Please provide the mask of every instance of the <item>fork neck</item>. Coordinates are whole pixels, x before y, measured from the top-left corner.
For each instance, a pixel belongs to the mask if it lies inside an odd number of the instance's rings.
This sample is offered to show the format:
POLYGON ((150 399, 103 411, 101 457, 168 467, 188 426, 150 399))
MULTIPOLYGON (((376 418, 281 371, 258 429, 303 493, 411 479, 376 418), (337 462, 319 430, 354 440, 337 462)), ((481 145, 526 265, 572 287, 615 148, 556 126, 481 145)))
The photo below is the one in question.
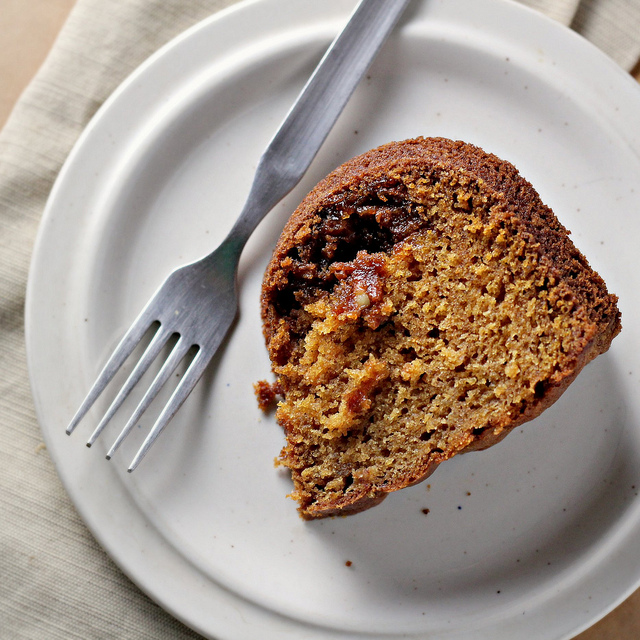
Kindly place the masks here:
POLYGON ((247 199, 241 212, 223 243, 228 251, 240 255, 248 239, 262 220, 278 202, 282 199, 295 183, 294 179, 287 181, 281 167, 270 167, 264 156, 261 159, 247 199))

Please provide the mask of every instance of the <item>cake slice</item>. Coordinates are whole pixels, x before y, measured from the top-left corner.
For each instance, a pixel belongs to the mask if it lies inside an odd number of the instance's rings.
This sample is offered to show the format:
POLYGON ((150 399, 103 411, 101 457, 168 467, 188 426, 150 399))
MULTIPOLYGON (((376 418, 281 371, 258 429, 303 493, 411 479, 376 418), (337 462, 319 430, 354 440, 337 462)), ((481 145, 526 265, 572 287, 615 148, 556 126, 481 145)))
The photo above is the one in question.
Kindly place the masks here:
POLYGON ((275 415, 287 438, 278 462, 290 469, 301 516, 313 518, 352 513, 374 506, 390 493, 426 479, 440 463, 459 453, 489 447, 555 402, 586 364, 607 349, 621 327, 617 301, 570 240, 567 231, 514 166, 470 144, 438 138, 389 143, 346 162, 317 185, 289 218, 264 276, 261 305, 265 340, 282 398, 275 415))

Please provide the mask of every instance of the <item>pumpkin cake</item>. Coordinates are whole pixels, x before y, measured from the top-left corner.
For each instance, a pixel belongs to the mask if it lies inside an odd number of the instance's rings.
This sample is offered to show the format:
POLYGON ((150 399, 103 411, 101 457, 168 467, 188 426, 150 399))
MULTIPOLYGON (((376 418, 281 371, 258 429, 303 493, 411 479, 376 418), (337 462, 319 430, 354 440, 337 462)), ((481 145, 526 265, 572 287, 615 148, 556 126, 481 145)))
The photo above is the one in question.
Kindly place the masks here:
POLYGON ((440 138, 417 139, 387 144, 348 161, 322 180, 291 215, 264 276, 261 306, 265 339, 281 398, 275 415, 287 438, 278 462, 290 470, 301 515, 307 519, 358 512, 378 504, 387 494, 426 479, 440 463, 459 453, 487 448, 555 402, 589 360, 606 351, 621 327, 617 301, 571 241, 567 231, 514 166, 468 143, 440 138))

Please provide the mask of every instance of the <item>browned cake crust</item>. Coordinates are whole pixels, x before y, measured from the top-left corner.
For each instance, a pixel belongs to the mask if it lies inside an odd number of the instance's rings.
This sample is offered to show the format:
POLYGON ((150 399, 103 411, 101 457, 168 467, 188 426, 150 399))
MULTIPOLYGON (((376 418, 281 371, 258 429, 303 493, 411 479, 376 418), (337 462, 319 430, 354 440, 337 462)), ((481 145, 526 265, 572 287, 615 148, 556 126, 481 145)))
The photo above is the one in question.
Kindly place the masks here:
POLYGON ((379 503, 388 493, 424 480, 440 463, 458 453, 487 448, 555 402, 586 364, 607 349, 621 327, 617 301, 570 240, 566 229, 512 165, 472 145, 438 138, 389 143, 348 161, 320 182, 293 213, 281 236, 264 277, 261 304, 265 339, 282 398, 275 415, 288 439, 278 462, 290 469, 300 512, 305 519, 357 512, 379 503))

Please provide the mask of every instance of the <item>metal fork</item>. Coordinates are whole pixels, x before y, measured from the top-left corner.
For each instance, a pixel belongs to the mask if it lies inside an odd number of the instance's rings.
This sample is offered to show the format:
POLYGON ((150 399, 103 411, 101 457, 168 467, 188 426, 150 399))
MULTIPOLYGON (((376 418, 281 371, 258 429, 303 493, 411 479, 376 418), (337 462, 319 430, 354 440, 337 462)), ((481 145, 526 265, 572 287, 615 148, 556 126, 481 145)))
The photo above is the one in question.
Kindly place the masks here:
POLYGON ((341 32, 330 46, 261 158, 245 206, 228 236, 216 250, 202 259, 174 270, 147 304, 114 351, 67 428, 70 435, 93 404, 154 323, 160 325, 149 344, 87 442, 90 447, 172 336, 179 337, 158 373, 107 454, 109 460, 190 350, 198 349, 182 378, 128 468, 129 473, 136 468, 158 436, 191 392, 223 340, 234 320, 238 309, 237 266, 246 241, 262 219, 301 179, 363 75, 410 0, 362 0, 341 32))

